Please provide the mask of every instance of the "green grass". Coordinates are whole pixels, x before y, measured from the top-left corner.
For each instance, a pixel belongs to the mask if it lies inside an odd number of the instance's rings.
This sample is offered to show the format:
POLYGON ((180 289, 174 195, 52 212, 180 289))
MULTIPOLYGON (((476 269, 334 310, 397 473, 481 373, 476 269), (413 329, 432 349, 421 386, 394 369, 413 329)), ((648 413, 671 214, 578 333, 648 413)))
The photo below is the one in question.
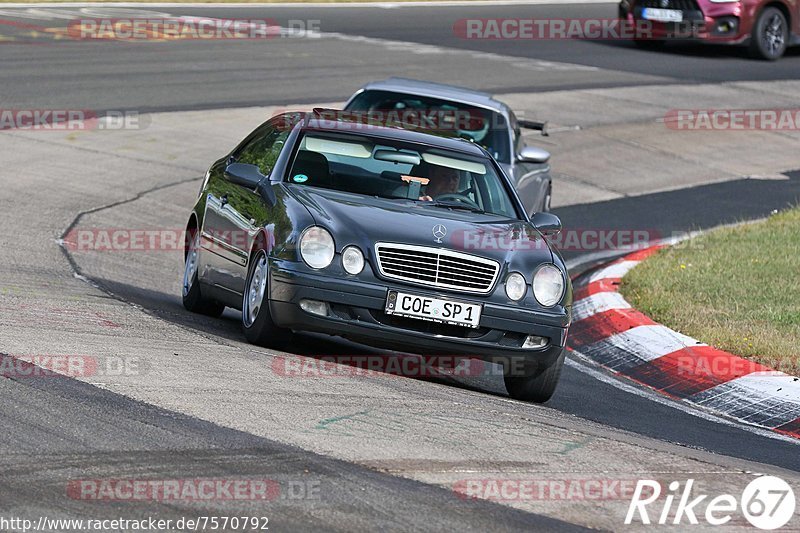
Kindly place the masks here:
POLYGON ((716 347, 760 362, 796 376, 800 371, 800 209, 795 208, 775 215, 763 222, 716 230, 674 247, 665 249, 638 266, 622 281, 621 292, 632 305, 660 323, 716 347))

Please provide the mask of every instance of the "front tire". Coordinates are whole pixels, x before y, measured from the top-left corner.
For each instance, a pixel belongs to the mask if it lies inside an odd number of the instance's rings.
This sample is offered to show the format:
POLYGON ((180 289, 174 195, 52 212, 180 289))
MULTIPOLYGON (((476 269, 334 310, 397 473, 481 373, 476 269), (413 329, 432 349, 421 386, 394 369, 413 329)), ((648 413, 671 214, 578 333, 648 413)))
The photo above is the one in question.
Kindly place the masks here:
POLYGON ((191 312, 217 318, 222 315, 225 306, 214 301, 205 299, 202 295, 200 285, 198 281, 198 267, 199 233, 196 231, 188 234, 187 250, 182 288, 182 301, 184 308, 191 312))
POLYGON ((752 31, 750 43, 750 52, 755 58, 773 61, 778 59, 783 56, 786 50, 789 36, 788 24, 785 16, 782 11, 774 7, 768 7, 761 12, 757 18, 752 31))
POLYGON ((510 375, 507 371, 503 378, 509 395, 514 399, 527 402, 542 403, 546 402, 551 398, 555 391, 559 381, 565 358, 566 351, 564 348, 555 362, 545 368, 537 368, 529 375, 520 376, 510 375))
POLYGON ((242 323, 245 336, 250 343, 265 347, 280 348, 288 344, 292 335, 291 331, 277 326, 272 319, 269 304, 269 265, 265 250, 259 250, 253 255, 249 268, 243 297, 242 312, 242 323))

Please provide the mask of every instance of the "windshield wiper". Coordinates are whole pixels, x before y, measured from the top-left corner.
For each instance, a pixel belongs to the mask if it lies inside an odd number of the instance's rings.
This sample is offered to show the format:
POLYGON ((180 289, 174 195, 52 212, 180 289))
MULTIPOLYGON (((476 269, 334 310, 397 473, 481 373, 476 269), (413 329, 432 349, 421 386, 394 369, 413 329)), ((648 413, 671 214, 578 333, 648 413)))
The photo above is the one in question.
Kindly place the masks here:
POLYGON ((426 205, 430 205, 434 207, 440 207, 452 209, 460 209, 482 214, 486 212, 483 209, 463 203, 454 201, 455 202, 451 202, 436 200, 432 201, 423 201, 419 203, 426 205))

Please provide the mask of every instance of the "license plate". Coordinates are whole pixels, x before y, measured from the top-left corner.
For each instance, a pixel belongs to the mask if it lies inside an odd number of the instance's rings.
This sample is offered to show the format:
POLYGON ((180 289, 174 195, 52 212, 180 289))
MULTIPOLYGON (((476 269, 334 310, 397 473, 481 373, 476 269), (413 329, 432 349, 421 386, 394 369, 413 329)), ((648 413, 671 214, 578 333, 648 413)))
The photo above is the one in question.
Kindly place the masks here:
POLYGON ((664 22, 683 22, 683 15, 682 11, 678 10, 651 8, 644 8, 642 12, 642 18, 648 20, 664 22))
POLYGON ((393 291, 389 291, 385 309, 386 314, 418 319, 451 325, 458 325, 473 328, 478 328, 482 309, 481 304, 474 304, 452 300, 435 298, 393 291))

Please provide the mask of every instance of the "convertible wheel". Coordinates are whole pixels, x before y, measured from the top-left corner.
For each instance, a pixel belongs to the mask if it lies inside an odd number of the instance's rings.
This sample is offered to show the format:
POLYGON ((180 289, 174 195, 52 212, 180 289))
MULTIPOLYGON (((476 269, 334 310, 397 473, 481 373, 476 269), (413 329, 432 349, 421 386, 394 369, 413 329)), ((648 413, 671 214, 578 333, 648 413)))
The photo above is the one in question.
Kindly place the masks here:
POLYGON ((768 7, 761 12, 757 19, 752 31, 750 45, 750 50, 752 55, 757 58, 769 60, 776 60, 782 56, 786 50, 788 38, 788 25, 785 16, 780 10, 774 7, 768 7))
POLYGON ((243 295, 242 316, 242 322, 245 335, 249 342, 260 346, 277 348, 285 346, 291 338, 293 332, 276 326, 272 319, 269 307, 268 289, 269 267, 265 250, 260 250, 253 256, 248 273, 246 289, 243 295))
POLYGON ((563 366, 566 352, 564 349, 557 360, 548 367, 543 369, 537 369, 531 375, 525 376, 516 376, 504 375, 504 381, 509 395, 513 398, 518 400, 539 403, 543 403, 549 400, 555 391, 563 366))
POLYGON ((183 305, 188 311, 213 317, 219 317, 224 312, 225 306, 214 301, 204 299, 201 293, 201 289, 197 279, 198 256, 199 238, 196 234, 192 234, 189 241, 185 264, 182 288, 182 299, 183 305))

